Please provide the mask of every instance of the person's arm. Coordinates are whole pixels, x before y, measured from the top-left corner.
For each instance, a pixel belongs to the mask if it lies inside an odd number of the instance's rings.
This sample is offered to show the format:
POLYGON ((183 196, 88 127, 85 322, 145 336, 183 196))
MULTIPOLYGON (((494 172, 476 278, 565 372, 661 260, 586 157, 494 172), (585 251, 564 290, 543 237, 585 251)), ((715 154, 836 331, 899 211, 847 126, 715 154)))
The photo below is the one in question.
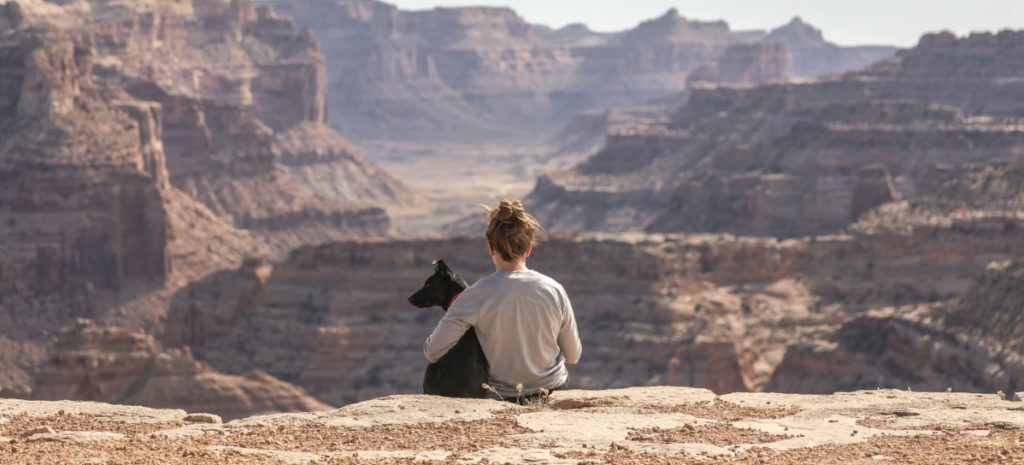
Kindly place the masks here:
POLYGON ((477 311, 476 306, 468 302, 474 299, 468 298, 465 294, 458 297, 440 321, 430 336, 426 340, 423 348, 424 354, 429 363, 435 363, 447 353, 476 322, 477 311))
POLYGON ((558 343, 565 357, 566 364, 576 364, 579 360, 582 351, 582 347, 572 306, 563 289, 560 293, 563 307, 563 319, 558 338, 558 343))

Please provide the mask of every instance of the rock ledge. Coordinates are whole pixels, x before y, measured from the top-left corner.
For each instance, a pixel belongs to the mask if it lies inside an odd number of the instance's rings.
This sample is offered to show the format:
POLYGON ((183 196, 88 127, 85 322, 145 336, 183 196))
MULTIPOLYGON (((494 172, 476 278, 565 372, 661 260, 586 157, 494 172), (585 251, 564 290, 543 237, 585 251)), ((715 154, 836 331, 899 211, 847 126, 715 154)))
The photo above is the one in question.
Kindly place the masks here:
POLYGON ((929 393, 883 390, 817 395, 741 393, 718 396, 702 388, 646 387, 598 391, 568 391, 555 393, 548 404, 523 407, 487 400, 460 400, 421 395, 389 396, 323 412, 257 416, 221 424, 189 424, 182 410, 159 410, 94 403, 0 400, 0 463, 82 463, 98 460, 172 464, 255 463, 259 464, 552 463, 840 463, 890 461, 897 463, 1009 463, 1024 457, 1024 406, 1000 399, 996 394, 929 393), (36 441, 18 437, 21 432, 51 427, 54 440, 36 441))

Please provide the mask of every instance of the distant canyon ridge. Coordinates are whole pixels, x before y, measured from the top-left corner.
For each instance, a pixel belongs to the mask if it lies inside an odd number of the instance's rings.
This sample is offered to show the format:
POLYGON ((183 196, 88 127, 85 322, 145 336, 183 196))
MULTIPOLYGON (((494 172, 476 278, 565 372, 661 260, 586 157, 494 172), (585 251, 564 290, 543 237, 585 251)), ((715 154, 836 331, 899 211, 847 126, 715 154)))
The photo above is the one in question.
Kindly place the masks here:
POLYGON ((643 103, 686 91, 692 79, 754 82, 821 75, 857 69, 892 54, 896 49, 884 46, 840 47, 824 40, 822 33, 798 18, 772 31, 735 31, 725 21, 703 22, 683 18, 675 9, 623 32, 597 33, 580 24, 555 29, 527 22, 510 8, 440 8, 410 12, 376 0, 313 0, 309 1, 257 0, 311 28, 318 38, 327 61, 328 109, 332 126, 358 141, 372 139, 415 141, 510 141, 535 143, 553 135, 579 112, 643 103))

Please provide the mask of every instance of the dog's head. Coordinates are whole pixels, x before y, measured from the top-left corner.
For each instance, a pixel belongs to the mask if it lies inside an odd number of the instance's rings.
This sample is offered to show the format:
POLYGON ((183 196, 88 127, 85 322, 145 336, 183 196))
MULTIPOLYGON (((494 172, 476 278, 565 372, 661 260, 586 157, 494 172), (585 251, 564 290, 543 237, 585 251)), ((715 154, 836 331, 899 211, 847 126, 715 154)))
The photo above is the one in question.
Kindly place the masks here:
POLYGON ((440 305, 446 312, 453 298, 468 286, 464 280, 449 268, 443 260, 434 261, 435 272, 427 279, 422 288, 407 299, 411 304, 419 308, 427 308, 440 305))

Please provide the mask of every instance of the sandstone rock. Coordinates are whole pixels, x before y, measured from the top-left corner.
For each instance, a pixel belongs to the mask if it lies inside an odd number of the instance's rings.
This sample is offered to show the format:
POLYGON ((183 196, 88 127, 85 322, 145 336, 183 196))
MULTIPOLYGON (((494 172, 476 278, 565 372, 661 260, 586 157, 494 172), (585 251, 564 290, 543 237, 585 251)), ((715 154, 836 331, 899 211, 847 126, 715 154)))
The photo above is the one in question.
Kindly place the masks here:
POLYGON ((694 70, 688 79, 691 86, 698 82, 727 83, 756 83, 784 81, 790 74, 788 70, 787 50, 783 44, 775 42, 761 42, 763 43, 733 45, 726 49, 722 56, 710 63, 694 70))
POLYGON ((124 434, 109 432, 79 431, 63 431, 56 433, 35 434, 27 439, 30 442, 54 442, 80 444, 85 443, 99 442, 106 443, 121 441, 127 438, 124 434))
POLYGON ((0 199, 11 208, 2 214, 7 262, 2 272, 2 289, 9 292, 52 292, 77 288, 86 282, 115 289, 134 277, 161 284, 170 270, 166 254, 167 219, 161 205, 160 180, 167 177, 160 150, 139 143, 147 138, 144 128, 106 102, 95 88, 80 88, 81 79, 73 60, 74 45, 59 32, 25 32, 3 50, 8 66, 3 94, 18 97, 17 107, 0 115, 8 143, 0 154, 0 171, 8 181, 0 192, 0 199), (63 225, 47 219, 49 214, 69 212, 63 225), (13 125, 9 122, 22 118, 33 123, 13 125))
POLYGON ((778 43, 786 46, 789 72, 794 76, 807 77, 826 75, 858 70, 879 60, 886 58, 896 51, 890 47, 874 47, 870 46, 852 47, 840 47, 825 40, 822 32, 798 17, 794 17, 790 22, 769 32, 763 41, 767 43, 778 43))
MULTIPOLYGON (((982 337, 990 341, 1008 355, 1017 354, 1024 345, 1020 332, 1022 324, 1018 313, 1024 298, 1024 289, 1020 286, 1024 280, 1024 267, 1019 260, 993 262, 975 284, 950 304, 944 319, 953 329, 967 332, 977 337, 982 337)), ((1017 392, 1024 384, 1024 379, 1008 388, 1004 392, 1017 392)))
POLYGON ((666 374, 666 384, 677 386, 688 386, 705 388, 717 392, 740 392, 749 390, 751 384, 743 379, 743 369, 740 365, 740 358, 732 341, 717 343, 698 340, 680 349, 669 359, 666 374))
POLYGON ((220 417, 216 415, 203 413, 193 413, 186 416, 183 421, 190 423, 196 423, 219 424, 223 422, 220 417))
POLYGON ((892 178, 884 165, 875 165, 862 168, 857 175, 857 182, 854 188, 850 210, 851 221, 855 221, 862 214, 878 206, 895 200, 899 198, 898 194, 893 184, 892 178))
POLYGON ((988 229, 1010 235, 1022 227, 1024 218, 1019 213, 1024 205, 1024 170, 1020 163, 990 163, 992 164, 962 166, 944 165, 932 166, 918 181, 915 194, 901 201, 885 204, 861 217, 850 229, 861 234, 893 233, 906 234, 916 229, 953 228, 988 229))
MULTIPOLYGON (((86 422, 92 430, 73 434, 92 439, 86 442, 25 442, 0 447, 0 461, 22 460, 27 456, 62 463, 97 456, 128 462, 178 461, 205 465, 233 461, 276 461, 292 463, 312 463, 329 460, 355 463, 370 461, 406 463, 426 461, 529 463, 682 463, 713 460, 725 464, 768 462, 786 464, 866 461, 872 457, 898 457, 904 461, 1006 462, 1024 453, 1013 429, 1024 427, 1024 415, 994 396, 957 393, 911 393, 904 390, 872 390, 831 395, 733 394, 717 398, 707 390, 662 387, 596 391, 567 391, 554 393, 559 406, 525 408, 487 400, 448 399, 426 396, 398 396, 376 399, 331 412, 249 417, 229 424, 201 426, 204 434, 180 435, 179 423, 146 423, 132 416, 123 406, 96 404, 97 412, 72 418, 48 418, 60 427, 73 421, 86 422), (452 411, 459 408, 475 410, 479 414, 471 419, 452 411), (105 432, 113 427, 125 433, 105 432)), ((0 401, 0 421, 20 419, 46 406, 46 402, 0 401)))
POLYGON ((262 373, 248 373, 243 376, 224 375, 193 359, 189 350, 159 350, 151 337, 122 329, 97 327, 90 320, 82 320, 65 329, 51 354, 49 362, 37 378, 32 394, 34 399, 66 399, 103 401, 159 407, 178 406, 190 409, 202 409, 232 418, 246 415, 250 412, 309 411, 326 409, 325 405, 311 398, 301 389, 262 373))
POLYGON ((985 345, 964 340, 953 331, 924 324, 912 318, 884 318, 861 317, 843 325, 834 336, 834 343, 826 345, 797 345, 790 347, 765 389, 772 391, 828 393, 874 386, 905 386, 917 391, 941 391, 951 387, 956 392, 989 392, 1020 385, 1019 373, 1020 365, 989 351, 985 345))
POLYGON ((73 111, 74 102, 78 89, 76 76, 77 72, 73 57, 73 48, 59 40, 54 42, 44 41, 24 56, 24 72, 21 90, 18 94, 17 117, 22 118, 61 116, 66 115, 73 111))
POLYGON ((276 134, 274 144, 280 154, 278 159, 290 176, 300 184, 329 199, 355 205, 391 205, 406 206, 416 203, 416 195, 405 185, 367 159, 361 151, 322 122, 299 124, 288 130, 276 134))
POLYGON ((24 437, 28 437, 40 434, 51 434, 49 435, 55 434, 54 429, 48 426, 42 426, 25 431, 20 435, 24 437))

